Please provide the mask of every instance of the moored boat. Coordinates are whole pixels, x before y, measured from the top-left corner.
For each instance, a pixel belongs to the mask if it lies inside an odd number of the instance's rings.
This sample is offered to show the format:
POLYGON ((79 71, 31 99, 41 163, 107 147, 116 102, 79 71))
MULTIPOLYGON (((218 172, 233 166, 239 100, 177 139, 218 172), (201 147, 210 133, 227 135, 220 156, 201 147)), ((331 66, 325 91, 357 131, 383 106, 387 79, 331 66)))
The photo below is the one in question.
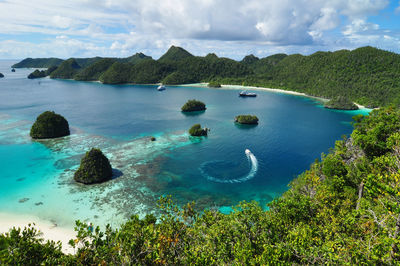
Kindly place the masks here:
POLYGON ((166 87, 165 86, 161 84, 162 85, 158 86, 157 90, 160 91, 166 90, 166 87))
POLYGON ((255 93, 245 91, 241 91, 239 94, 240 97, 255 97, 258 95, 255 93))

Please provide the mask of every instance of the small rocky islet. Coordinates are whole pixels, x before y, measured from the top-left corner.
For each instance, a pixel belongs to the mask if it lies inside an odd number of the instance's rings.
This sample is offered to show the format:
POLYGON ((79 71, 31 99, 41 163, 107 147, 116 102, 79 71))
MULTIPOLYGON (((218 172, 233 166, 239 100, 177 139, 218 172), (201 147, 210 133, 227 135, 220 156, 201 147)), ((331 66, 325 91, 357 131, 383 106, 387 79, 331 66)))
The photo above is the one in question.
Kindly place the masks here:
POLYGON ((207 136, 208 134, 209 129, 207 128, 202 128, 200 124, 196 124, 192 126, 189 130, 190 137, 191 136, 207 136))
POLYGON ((257 116, 253 115, 240 115, 236 116, 234 121, 237 123, 242 124, 253 125, 257 125, 259 120, 257 116))
POLYGON ((191 112, 200 111, 204 111, 206 110, 206 106, 203 102, 193 99, 188 101, 181 107, 181 111, 184 112, 191 112))
POLYGON ((57 114, 53 111, 46 111, 39 115, 34 123, 31 128, 30 132, 30 136, 34 139, 46 139, 62 137, 70 135, 70 131, 68 121, 61 115, 57 114))
POLYGON ((113 174, 111 165, 108 159, 101 150, 93 147, 90 151, 86 152, 85 156, 81 160, 80 166, 74 175, 74 180, 80 183, 86 184, 90 184, 101 183, 109 180, 112 178, 113 174))

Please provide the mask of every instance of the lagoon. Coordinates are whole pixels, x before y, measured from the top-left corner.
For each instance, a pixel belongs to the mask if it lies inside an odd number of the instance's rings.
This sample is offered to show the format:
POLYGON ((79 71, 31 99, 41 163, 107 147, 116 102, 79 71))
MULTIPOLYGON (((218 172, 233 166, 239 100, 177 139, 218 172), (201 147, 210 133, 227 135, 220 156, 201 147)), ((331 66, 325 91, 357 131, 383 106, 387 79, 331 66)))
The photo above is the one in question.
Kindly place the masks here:
POLYGON ((26 78, 33 69, 17 69, 15 73, 10 72, 13 61, 0 61, 0 70, 6 77, 0 81, 0 212, 32 214, 62 226, 71 226, 76 219, 93 222, 100 225, 110 224, 116 226, 132 214, 157 213, 156 200, 160 195, 170 195, 180 204, 195 200, 199 208, 217 208, 223 211, 243 200, 258 200, 263 206, 286 190, 291 180, 308 168, 312 162, 333 147, 336 140, 352 132, 352 116, 366 111, 338 111, 325 109, 318 100, 306 97, 266 91, 257 91, 257 98, 239 98, 237 89, 215 89, 196 87, 168 86, 167 90, 160 92, 153 85, 105 85, 94 82, 80 82, 68 80, 53 80, 48 78, 32 80, 26 78), (108 183, 86 186, 73 182, 73 174, 79 165, 80 159, 91 147, 100 147, 109 158, 115 173, 115 178, 108 183), (46 141, 31 141, 28 130, 38 115, 47 109, 63 115, 69 121, 72 135, 64 138, 46 141), (188 99, 197 99, 207 104, 206 112, 184 114, 179 110, 188 99), (259 119, 259 126, 239 126, 234 123, 234 117, 240 114, 255 114, 259 119), (189 137, 187 130, 196 122, 211 129, 207 137, 197 138, 189 137), (245 149, 250 149, 257 160, 256 172, 244 153, 245 149), (253 171, 250 179, 241 178, 253 171), (150 141, 150 136, 157 137, 155 142, 150 141))

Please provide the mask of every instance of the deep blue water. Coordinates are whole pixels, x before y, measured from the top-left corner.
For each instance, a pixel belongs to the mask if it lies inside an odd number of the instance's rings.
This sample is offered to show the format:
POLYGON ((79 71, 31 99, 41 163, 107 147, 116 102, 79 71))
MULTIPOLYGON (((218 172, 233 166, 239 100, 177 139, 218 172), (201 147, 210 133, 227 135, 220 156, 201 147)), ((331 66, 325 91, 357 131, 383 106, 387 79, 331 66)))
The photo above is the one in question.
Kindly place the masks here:
POLYGON ((157 92, 156 86, 120 85, 104 85, 99 83, 49 79, 29 80, 25 77, 33 70, 17 69, 17 73, 10 73, 10 61, 0 61, 0 69, 7 77, 0 80, 0 211, 14 211, 29 212, 50 219, 59 205, 53 202, 55 197, 62 206, 67 200, 71 205, 64 211, 73 219, 95 219, 106 212, 112 213, 115 208, 126 213, 148 211, 152 209, 151 196, 171 195, 180 203, 195 200, 200 207, 217 207, 233 205, 242 200, 259 200, 263 205, 286 190, 289 182, 308 167, 323 152, 327 152, 342 135, 352 133, 351 117, 358 112, 333 111, 322 108, 318 101, 304 97, 257 90, 257 98, 238 98, 238 90, 167 86, 167 91, 157 92), (73 171, 78 165, 80 156, 93 145, 104 148, 114 168, 122 172, 116 180, 92 189, 83 188, 72 181, 73 171), (33 142, 28 138, 30 125, 40 113, 47 110, 53 110, 67 118, 72 128, 72 136, 53 142, 33 142), (251 149, 258 162, 258 168, 254 177, 241 183, 217 182, 206 178, 204 173, 222 180, 234 180, 247 175, 251 166, 244 153, 245 149, 251 149), (207 104, 206 112, 187 115, 180 112, 180 107, 189 99, 199 99, 207 104), (256 114, 260 121, 258 126, 237 126, 232 120, 239 114, 256 114), (192 138, 187 135, 188 128, 196 122, 211 129, 207 138, 192 138), (99 206, 108 205, 102 210, 92 207, 90 215, 81 206, 94 203, 95 200, 99 206), (98 198, 110 196, 112 190, 112 203, 98 198), (156 136, 157 140, 153 143, 148 141, 147 136, 156 136), (95 188, 101 191, 95 198, 92 194, 95 188), (92 195, 83 201, 84 195, 92 195), (26 197, 30 200, 19 202, 26 197))

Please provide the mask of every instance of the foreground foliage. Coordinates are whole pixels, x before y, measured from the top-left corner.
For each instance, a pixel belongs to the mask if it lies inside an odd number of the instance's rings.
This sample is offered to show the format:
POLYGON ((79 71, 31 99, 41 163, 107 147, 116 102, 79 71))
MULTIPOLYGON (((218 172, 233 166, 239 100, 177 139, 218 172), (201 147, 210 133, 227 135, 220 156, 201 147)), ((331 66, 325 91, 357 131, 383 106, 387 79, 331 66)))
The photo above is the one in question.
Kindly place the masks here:
POLYGON ((69 256, 61 254, 59 245, 39 240, 35 229, 11 230, 9 234, 0 235, 0 264, 29 264, 104 265, 149 264, 214 265, 237 264, 243 265, 266 264, 326 264, 339 265, 356 264, 383 265, 400 263, 400 118, 400 110, 391 107, 371 112, 369 117, 357 116, 354 130, 350 138, 337 141, 334 149, 311 165, 310 169, 291 182, 289 190, 280 197, 269 203, 269 210, 265 211, 255 202, 244 202, 235 207, 232 213, 225 215, 213 209, 197 212, 193 202, 178 208, 169 197, 160 198, 159 204, 162 214, 157 221, 151 214, 140 220, 137 214, 116 230, 108 226, 103 232, 98 227, 91 233, 82 222, 77 222, 77 237, 70 242, 77 254, 69 256))

